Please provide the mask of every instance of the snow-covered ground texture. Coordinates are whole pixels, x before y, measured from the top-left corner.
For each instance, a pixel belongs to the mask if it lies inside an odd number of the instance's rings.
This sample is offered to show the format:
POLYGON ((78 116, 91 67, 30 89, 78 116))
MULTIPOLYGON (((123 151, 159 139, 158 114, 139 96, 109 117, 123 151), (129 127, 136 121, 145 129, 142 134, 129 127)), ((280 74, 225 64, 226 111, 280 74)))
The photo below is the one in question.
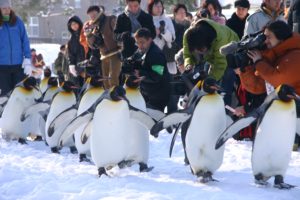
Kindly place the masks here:
POLYGON ((60 155, 51 153, 49 147, 45 146, 44 142, 28 142, 28 146, 19 144, 15 141, 7 142, 3 139, 0 139, 0 200, 13 200, 20 199, 29 200, 36 199, 41 200, 72 199, 88 200, 101 199, 174 199, 232 200, 299 200, 300 196, 300 152, 293 152, 288 171, 285 180, 288 183, 299 186, 290 190, 280 190, 273 187, 273 179, 269 180, 270 185, 265 187, 260 187, 254 184, 251 168, 251 142, 237 142, 232 139, 227 142, 223 163, 220 169, 216 172, 214 176, 220 182, 212 182, 207 184, 203 184, 198 181, 196 177, 192 175, 188 166, 184 166, 183 161, 184 157, 179 136, 175 144, 172 158, 168 158, 168 153, 171 135, 163 132, 157 140, 150 136, 150 153, 149 166, 155 167, 151 172, 145 173, 139 173, 138 166, 134 166, 120 170, 117 166, 110 171, 111 177, 104 176, 98 179, 97 170, 94 165, 86 163, 79 163, 77 155, 70 154, 68 149, 63 149, 60 155))

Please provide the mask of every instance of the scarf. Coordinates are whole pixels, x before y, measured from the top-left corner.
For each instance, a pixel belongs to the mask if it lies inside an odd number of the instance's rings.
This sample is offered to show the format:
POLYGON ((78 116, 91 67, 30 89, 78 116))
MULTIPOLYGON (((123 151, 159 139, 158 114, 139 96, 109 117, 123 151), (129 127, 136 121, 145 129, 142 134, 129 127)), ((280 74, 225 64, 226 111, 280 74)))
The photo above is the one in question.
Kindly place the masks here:
POLYGON ((134 33, 139 29, 142 28, 142 27, 139 21, 138 22, 138 18, 140 15, 142 10, 140 8, 139 11, 135 14, 134 14, 128 10, 128 7, 125 8, 125 13, 128 18, 129 16, 129 18, 131 22, 131 32, 134 33))
POLYGON ((9 15, 7 16, 4 15, 2 18, 4 22, 8 22, 10 20, 10 16, 9 15))

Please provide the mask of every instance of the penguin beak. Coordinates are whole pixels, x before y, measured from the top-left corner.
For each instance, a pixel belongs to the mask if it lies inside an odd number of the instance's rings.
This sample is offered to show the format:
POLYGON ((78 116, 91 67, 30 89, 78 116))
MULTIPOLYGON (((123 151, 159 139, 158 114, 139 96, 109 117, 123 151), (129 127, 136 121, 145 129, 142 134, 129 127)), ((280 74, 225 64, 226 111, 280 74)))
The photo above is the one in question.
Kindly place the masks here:
POLYGON ((300 96, 295 93, 292 94, 294 95, 287 95, 287 97, 290 97, 288 98, 293 99, 297 101, 300 101, 300 96))
POLYGON ((142 76, 133 81, 135 83, 140 83, 144 78, 145 80, 145 76, 142 76))
POLYGON ((219 85, 215 84, 215 85, 209 87, 213 90, 219 91, 223 90, 219 85))

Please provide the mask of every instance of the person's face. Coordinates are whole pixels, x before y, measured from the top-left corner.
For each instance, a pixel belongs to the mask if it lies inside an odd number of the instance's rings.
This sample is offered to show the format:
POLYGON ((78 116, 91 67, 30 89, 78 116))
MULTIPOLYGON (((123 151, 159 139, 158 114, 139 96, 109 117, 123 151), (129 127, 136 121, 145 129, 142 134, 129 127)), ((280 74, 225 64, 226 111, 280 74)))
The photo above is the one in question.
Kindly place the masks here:
POLYGON ((95 20, 99 13, 96 11, 92 11, 88 13, 88 17, 89 16, 91 20, 95 20))
POLYGON ((3 7, 5 8, 0 8, 1 10, 2 15, 5 16, 9 16, 11 12, 11 8, 9 7, 3 7))
POLYGON ((266 3, 267 8, 271 9, 273 11, 278 11, 280 8, 281 4, 281 0, 265 0, 265 5, 266 3))
POLYGON ((75 22, 71 22, 71 29, 74 31, 78 31, 79 29, 79 24, 75 22))
POLYGON ((245 19, 246 15, 247 17, 248 12, 248 8, 245 8, 238 6, 236 8, 236 15, 241 19, 245 19))
POLYGON ((270 49, 278 45, 281 41, 276 38, 275 34, 267 29, 264 32, 264 33, 266 37, 265 43, 268 49, 270 49))
POLYGON ((211 16, 214 16, 216 14, 216 10, 214 8, 212 4, 209 4, 207 7, 208 10, 211 16))
POLYGON ((131 13, 135 14, 139 11, 140 7, 140 5, 138 1, 130 1, 127 3, 128 9, 131 13))
POLYGON ((151 38, 147 39, 142 37, 135 37, 136 42, 139 50, 143 53, 145 53, 149 48, 151 44, 152 40, 151 38))
POLYGON ((31 56, 35 56, 36 55, 36 51, 31 51, 31 56))
POLYGON ((161 2, 157 2, 159 3, 154 4, 152 10, 153 17, 154 16, 158 16, 162 15, 163 9, 163 4, 162 6, 161 2))
POLYGON ((180 22, 184 21, 186 17, 186 13, 185 9, 181 8, 179 9, 178 10, 175 14, 175 20, 180 22))

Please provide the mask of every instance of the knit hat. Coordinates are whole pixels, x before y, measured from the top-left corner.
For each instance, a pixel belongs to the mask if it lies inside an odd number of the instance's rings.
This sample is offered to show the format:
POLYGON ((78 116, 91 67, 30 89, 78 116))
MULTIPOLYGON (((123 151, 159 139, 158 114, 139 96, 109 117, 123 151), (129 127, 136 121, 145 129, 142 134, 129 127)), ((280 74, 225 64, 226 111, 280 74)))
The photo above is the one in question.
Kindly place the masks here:
POLYGON ((12 7, 11 2, 11 0, 0 0, 0 8, 7 8, 7 7, 11 8, 12 7))
POLYGON ((249 9, 250 8, 250 4, 248 0, 237 0, 234 2, 234 6, 236 7, 240 6, 238 7, 248 8, 249 9))

